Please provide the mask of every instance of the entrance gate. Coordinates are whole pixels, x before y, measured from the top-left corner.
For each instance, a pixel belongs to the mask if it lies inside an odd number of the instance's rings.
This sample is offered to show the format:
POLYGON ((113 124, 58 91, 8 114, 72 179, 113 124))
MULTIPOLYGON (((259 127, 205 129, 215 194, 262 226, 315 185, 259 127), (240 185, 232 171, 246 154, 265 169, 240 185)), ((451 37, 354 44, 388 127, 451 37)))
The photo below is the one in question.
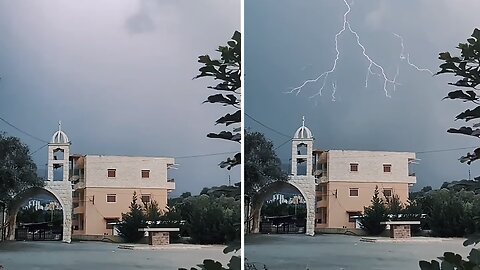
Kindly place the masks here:
POLYGON ((42 223, 35 223, 25 224, 20 227, 15 229, 15 240, 20 241, 57 241, 62 240, 63 233, 62 231, 62 227, 54 227, 52 223, 44 222, 42 223))

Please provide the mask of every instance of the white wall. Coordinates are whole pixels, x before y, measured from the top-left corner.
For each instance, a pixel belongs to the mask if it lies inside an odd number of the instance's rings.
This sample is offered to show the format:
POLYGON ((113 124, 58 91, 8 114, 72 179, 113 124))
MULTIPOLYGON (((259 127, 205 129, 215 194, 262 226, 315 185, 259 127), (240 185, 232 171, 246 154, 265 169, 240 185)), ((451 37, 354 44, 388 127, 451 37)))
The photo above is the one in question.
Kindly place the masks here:
POLYGON ((391 152, 369 151, 353 151, 331 150, 328 153, 328 181, 350 181, 373 182, 399 182, 415 184, 417 179, 413 176, 409 176, 408 165, 409 159, 415 159, 415 154, 407 152, 391 152), (358 163, 358 172, 350 172, 350 163, 358 163), (391 164, 391 173, 384 172, 383 168, 383 164, 391 164))
POLYGON ((124 188, 160 188, 171 189, 175 185, 172 183, 167 183, 167 164, 174 164, 174 158, 137 157, 117 156, 101 156, 87 155, 85 161, 85 187, 101 187, 124 188), (116 169, 116 176, 110 179, 107 174, 107 169, 116 169), (150 170, 149 178, 142 178, 141 170, 150 170))

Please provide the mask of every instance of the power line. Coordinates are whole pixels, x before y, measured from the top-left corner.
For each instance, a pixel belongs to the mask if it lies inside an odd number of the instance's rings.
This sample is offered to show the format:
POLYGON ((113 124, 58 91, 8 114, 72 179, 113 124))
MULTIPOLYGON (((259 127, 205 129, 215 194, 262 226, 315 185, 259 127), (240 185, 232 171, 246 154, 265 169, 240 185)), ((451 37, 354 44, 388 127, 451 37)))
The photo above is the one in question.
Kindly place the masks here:
POLYGON ((418 154, 428 153, 445 152, 460 150, 471 149, 479 146, 472 146, 470 147, 453 148, 448 149, 432 150, 426 151, 424 151, 414 152, 418 154))
POLYGON ((229 152, 214 153, 206 154, 193 155, 187 156, 173 157, 176 159, 184 159, 189 158, 204 157, 213 156, 229 154, 234 154, 239 152, 240 150, 239 151, 229 152))
POLYGON ((289 135, 287 135, 268 126, 257 120, 253 117, 246 113, 244 113, 245 115, 246 116, 255 122, 268 129, 271 131, 272 131, 282 136, 289 138, 291 138, 291 136, 289 135))
POLYGON ((17 127, 6 120, 4 118, 0 117, 1 122, 2 121, 11 127, 24 134, 32 138, 37 140, 48 144, 49 142, 44 140, 29 133, 17 127))
POLYGON ((274 152, 275 151, 286 144, 287 143, 291 141, 293 139, 291 138, 286 141, 282 143, 278 146, 274 148, 274 152))
POLYGON ((33 155, 48 145, 48 143, 45 144, 31 153, 30 155, 33 155))

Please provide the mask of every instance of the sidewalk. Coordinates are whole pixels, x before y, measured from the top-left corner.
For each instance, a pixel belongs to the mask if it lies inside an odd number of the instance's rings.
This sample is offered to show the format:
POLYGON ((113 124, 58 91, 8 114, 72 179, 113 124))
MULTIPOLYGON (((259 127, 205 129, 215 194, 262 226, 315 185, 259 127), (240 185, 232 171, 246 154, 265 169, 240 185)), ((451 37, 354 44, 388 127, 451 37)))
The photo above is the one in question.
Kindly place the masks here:
POLYGON ((461 238, 448 238, 426 237, 414 237, 403 239, 395 239, 388 237, 362 237, 359 241, 366 242, 371 242, 373 243, 377 242, 398 243, 423 243, 445 242, 447 241, 452 242, 459 241, 457 242, 462 243, 467 239, 461 238))
POLYGON ((162 245, 154 246, 146 244, 122 244, 118 245, 119 250, 120 249, 141 250, 195 250, 204 249, 217 250, 222 252, 223 250, 226 246, 222 245, 208 245, 186 244, 176 244, 162 245))

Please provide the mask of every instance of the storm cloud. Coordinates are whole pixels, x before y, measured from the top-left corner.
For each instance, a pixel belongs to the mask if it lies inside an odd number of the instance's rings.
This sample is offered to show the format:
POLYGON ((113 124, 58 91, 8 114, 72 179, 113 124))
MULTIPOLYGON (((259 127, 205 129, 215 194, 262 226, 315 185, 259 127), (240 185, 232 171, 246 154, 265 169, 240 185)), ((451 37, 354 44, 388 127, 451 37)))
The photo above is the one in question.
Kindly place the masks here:
MULTIPOLYGON (((218 168, 217 164, 229 155, 189 158, 184 158, 193 155, 237 151, 241 148, 235 143, 206 138, 207 133, 222 129, 213 125, 214 121, 229 109, 202 103, 211 92, 206 87, 214 82, 207 80, 191 80, 198 72, 197 56, 205 54, 214 54, 217 47, 226 43, 235 30, 240 30, 240 2, 236 0, 184 1, 111 1, 0 1, 0 115, 15 125, 47 141, 57 128, 57 121, 61 120, 65 131, 72 142, 72 152, 86 154, 155 156, 185 157, 177 159, 178 170, 171 172, 177 183, 175 195, 186 191, 198 193, 203 186, 226 184, 230 175, 232 182, 240 180, 240 168, 229 171, 218 168)), ((0 129, 14 136, 18 136, 34 150, 40 148, 44 144, 23 134, 1 122, 0 129)), ((46 163, 47 153, 45 148, 33 155, 40 168, 46 163)))
MULTIPOLYGON (((419 163, 415 168, 418 183, 416 189, 426 185, 439 187, 443 182, 468 178, 469 168, 472 176, 480 175, 479 165, 475 163, 470 166, 459 163, 458 157, 471 149, 424 153, 428 151, 475 146, 478 142, 473 138, 445 133, 449 127, 457 127, 461 124, 454 121, 454 116, 467 106, 461 102, 442 100, 452 88, 447 83, 455 79, 447 75, 432 76, 427 72, 420 72, 400 60, 401 45, 394 32, 404 37, 406 51, 415 65, 437 71, 439 66, 438 53, 448 51, 457 54, 456 46, 467 39, 480 22, 476 11, 480 9, 480 2, 471 0, 453 1, 356 1, 351 4, 352 9, 349 18, 353 29, 358 32, 368 54, 385 68, 386 73, 393 78, 399 65, 398 85, 395 90, 389 89, 390 99, 383 92, 383 80, 371 75, 366 89, 365 80, 368 64, 353 35, 346 32, 338 38, 340 54, 337 70, 331 77, 336 83, 336 101, 332 101, 332 88, 329 81, 321 97, 309 98, 321 88, 321 83, 308 84, 298 95, 285 93, 309 79, 313 79, 331 68, 335 55, 334 36, 342 27, 346 7, 343 1, 329 1, 245 0, 245 20, 246 90, 245 111, 259 121, 285 134, 292 135, 301 124, 302 115, 306 116, 306 125, 314 132, 316 149, 407 151, 417 152, 419 163)), ((247 117, 245 127, 266 133, 278 148, 276 153, 287 164, 291 149, 287 138, 266 129, 247 117)))

